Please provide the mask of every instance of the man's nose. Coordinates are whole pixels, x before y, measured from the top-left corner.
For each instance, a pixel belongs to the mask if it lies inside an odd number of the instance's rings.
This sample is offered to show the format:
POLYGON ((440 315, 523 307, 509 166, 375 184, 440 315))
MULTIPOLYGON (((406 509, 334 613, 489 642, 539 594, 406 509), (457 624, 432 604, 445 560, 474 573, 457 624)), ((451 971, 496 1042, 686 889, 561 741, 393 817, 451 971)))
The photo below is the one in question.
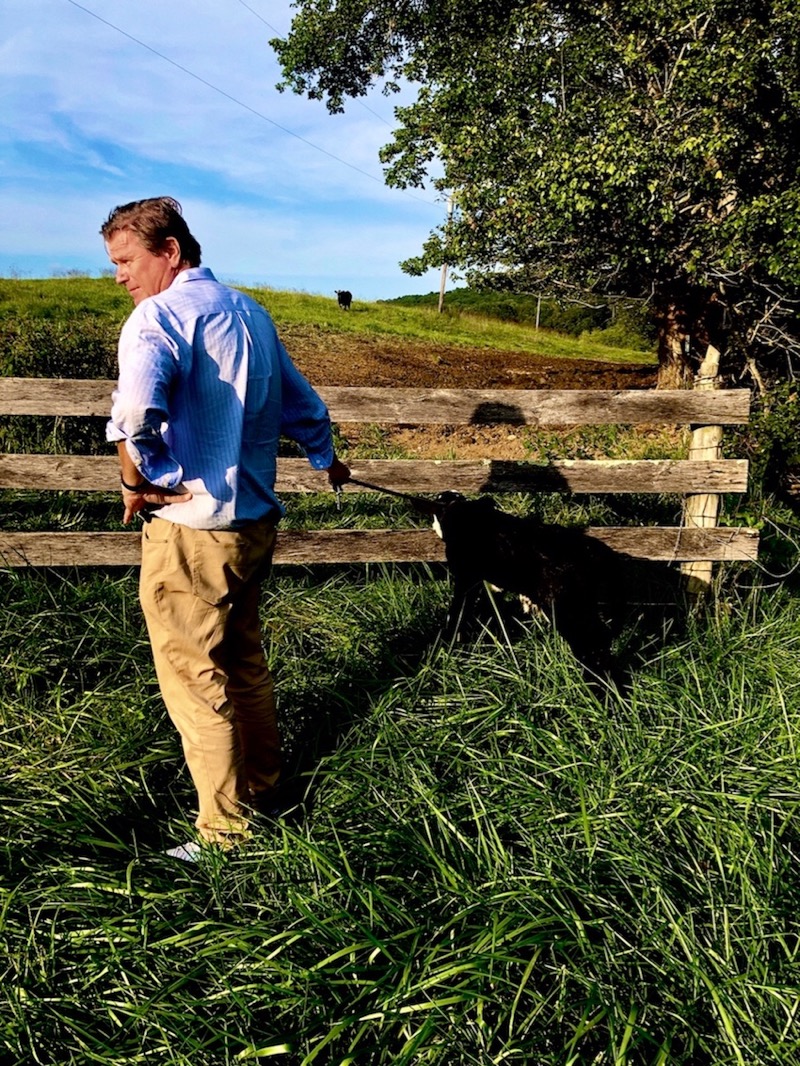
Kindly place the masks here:
POLYGON ((120 285, 125 284, 128 276, 126 269, 122 266, 118 266, 116 269, 115 280, 116 284, 120 285))

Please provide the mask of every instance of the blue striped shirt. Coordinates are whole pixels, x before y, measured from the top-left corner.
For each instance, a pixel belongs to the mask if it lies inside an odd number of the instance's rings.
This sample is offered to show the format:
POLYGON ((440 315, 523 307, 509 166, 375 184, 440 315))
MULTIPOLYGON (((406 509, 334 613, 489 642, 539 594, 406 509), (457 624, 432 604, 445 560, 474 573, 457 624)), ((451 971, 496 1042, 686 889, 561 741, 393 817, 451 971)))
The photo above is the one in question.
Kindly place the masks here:
POLYGON ((266 310, 247 296, 216 281, 210 270, 199 267, 182 270, 166 290, 139 303, 122 328, 119 343, 119 376, 106 433, 109 442, 125 441, 126 449, 144 478, 163 489, 185 485, 194 495, 189 503, 167 505, 154 510, 159 517, 199 529, 233 529, 283 509, 274 492, 279 435, 283 434, 299 443, 315 469, 328 469, 334 458, 328 412, 322 400, 292 363, 266 310))

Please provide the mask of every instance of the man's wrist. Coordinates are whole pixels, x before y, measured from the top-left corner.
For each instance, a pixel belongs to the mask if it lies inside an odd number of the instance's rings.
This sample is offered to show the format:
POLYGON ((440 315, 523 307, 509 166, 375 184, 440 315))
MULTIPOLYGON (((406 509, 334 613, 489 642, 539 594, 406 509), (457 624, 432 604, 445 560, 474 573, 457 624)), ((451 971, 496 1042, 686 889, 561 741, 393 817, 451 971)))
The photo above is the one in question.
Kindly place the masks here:
POLYGON ((141 493, 145 487, 149 485, 149 482, 145 479, 140 480, 136 485, 127 483, 122 476, 120 479, 122 488, 130 492, 141 493))

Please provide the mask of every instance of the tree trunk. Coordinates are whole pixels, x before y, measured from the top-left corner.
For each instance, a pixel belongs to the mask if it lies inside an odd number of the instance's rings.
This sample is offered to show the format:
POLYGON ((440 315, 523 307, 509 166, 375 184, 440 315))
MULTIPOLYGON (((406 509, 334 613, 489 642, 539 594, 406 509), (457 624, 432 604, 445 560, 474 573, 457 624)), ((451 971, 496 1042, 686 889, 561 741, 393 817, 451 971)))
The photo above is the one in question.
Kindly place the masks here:
POLYGON ((675 304, 671 304, 664 314, 659 332, 658 356, 659 366, 657 385, 658 389, 673 389, 690 387, 693 380, 693 373, 687 350, 689 337, 685 312, 675 304))

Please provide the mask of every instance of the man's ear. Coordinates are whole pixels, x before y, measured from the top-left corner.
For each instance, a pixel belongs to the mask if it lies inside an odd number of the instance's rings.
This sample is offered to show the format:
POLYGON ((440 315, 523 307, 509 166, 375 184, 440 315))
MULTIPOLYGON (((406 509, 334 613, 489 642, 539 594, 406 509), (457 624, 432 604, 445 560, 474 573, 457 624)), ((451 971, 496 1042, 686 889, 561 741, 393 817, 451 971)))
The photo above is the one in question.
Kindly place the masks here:
POLYGON ((176 237, 170 236, 165 239, 161 255, 166 257, 171 266, 178 267, 182 261, 182 255, 180 245, 176 237))

